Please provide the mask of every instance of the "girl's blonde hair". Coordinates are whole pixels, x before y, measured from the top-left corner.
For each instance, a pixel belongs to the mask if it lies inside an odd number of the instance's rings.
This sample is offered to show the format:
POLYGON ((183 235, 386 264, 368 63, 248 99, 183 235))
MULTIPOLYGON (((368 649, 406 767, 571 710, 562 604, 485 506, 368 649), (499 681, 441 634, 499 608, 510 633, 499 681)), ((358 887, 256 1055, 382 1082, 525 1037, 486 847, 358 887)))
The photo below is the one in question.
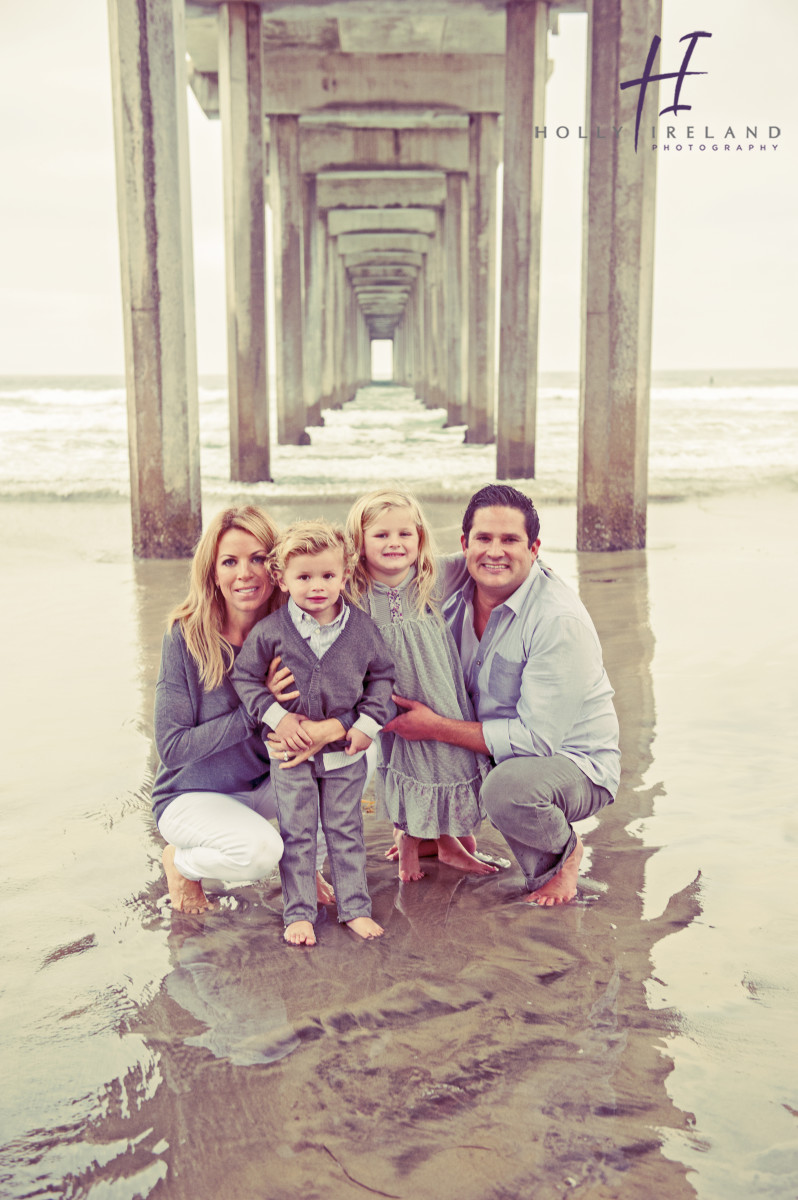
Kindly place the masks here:
POLYGON ((419 612, 423 613, 429 605, 435 612, 434 595, 436 572, 432 534, 415 497, 398 487, 374 490, 360 497, 354 504, 347 517, 346 530, 354 545, 357 553, 357 561, 349 585, 350 596, 357 604, 369 592, 372 582, 366 568, 364 555, 365 531, 385 513, 394 508, 408 508, 419 536, 419 545, 414 594, 415 602, 419 612))
POLYGON ((355 550, 349 537, 339 525, 322 520, 301 520, 290 525, 278 539, 269 557, 269 561, 272 573, 284 571, 291 558, 300 555, 315 555, 330 550, 342 553, 344 573, 350 574, 355 560, 355 550))
MULTIPOLYGON (((170 631, 176 623, 180 625, 188 650, 198 667, 200 683, 209 691, 220 685, 234 662, 234 649, 222 633, 226 616, 226 603, 216 584, 216 563, 219 541, 231 528, 249 533, 263 545, 264 552, 268 557, 278 537, 278 529, 269 516, 256 505, 226 508, 215 515, 200 537, 191 564, 188 596, 168 616, 166 629, 170 631)), ((276 587, 268 602, 267 612, 272 612, 283 603, 282 593, 276 587)))

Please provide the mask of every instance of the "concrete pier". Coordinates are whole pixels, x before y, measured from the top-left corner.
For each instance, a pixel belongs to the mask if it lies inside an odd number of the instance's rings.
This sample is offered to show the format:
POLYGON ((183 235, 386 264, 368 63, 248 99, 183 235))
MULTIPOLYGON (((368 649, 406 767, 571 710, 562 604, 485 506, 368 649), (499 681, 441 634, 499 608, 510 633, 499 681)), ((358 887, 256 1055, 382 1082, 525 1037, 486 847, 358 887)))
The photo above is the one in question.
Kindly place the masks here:
POLYGON ((258 10, 248 3, 226 3, 219 7, 219 94, 223 149, 228 341, 228 381, 230 424, 230 471, 232 480, 255 481, 270 479, 266 313, 266 284, 265 177, 261 75, 260 18, 258 10))
POLYGON ((470 209, 469 278, 469 306, 470 310, 467 421, 466 441, 472 443, 492 443, 495 439, 495 348, 497 173, 499 157, 498 116, 493 113, 480 113, 471 115, 469 190, 470 209))
POLYGON ((197 379, 187 134, 185 45, 182 0, 109 0, 109 15, 130 458, 133 553, 148 559, 189 555, 201 531, 197 379))
POLYGON ((502 478, 530 478, 535 476, 535 455, 542 198, 543 140, 535 137, 535 129, 544 127, 545 86, 547 70, 548 5, 540 1, 511 0, 506 9, 506 40, 502 228, 502 266, 497 441, 497 477, 502 478))
POLYGON ((276 248, 275 261, 276 372, 278 440, 284 444, 299 445, 308 444, 303 354, 303 246, 304 228, 301 177, 299 166, 299 116, 286 114, 271 117, 270 194, 272 198, 276 248))
MULTIPOLYGON (((645 545, 647 490, 656 155, 635 152, 634 139, 618 137, 609 151, 586 141, 587 207, 583 255, 583 297, 578 494, 578 548, 595 551, 640 548, 645 545)), ((620 90, 627 63, 645 63, 652 37, 660 31, 660 0, 593 0, 589 48, 588 125, 634 130, 638 97, 635 89, 620 90)), ((653 125, 658 110, 656 86, 648 85, 643 126, 653 125)))
MULTIPOLYGON (((370 378, 372 341, 392 342, 395 381, 414 387, 419 399, 464 427, 467 443, 496 444, 496 476, 522 480, 534 492, 542 218, 543 137, 549 37, 572 12, 589 12, 588 124, 633 129, 637 96, 619 83, 642 69, 651 39, 659 29, 661 0, 378 0, 273 0, 263 5, 242 0, 109 0, 114 81, 135 545, 137 554, 188 553, 199 526, 196 378, 185 123, 186 79, 209 118, 221 118, 223 134, 231 456, 231 478, 252 482, 270 478, 270 436, 289 446, 306 444, 325 407, 340 407, 370 378), (268 423, 265 292, 270 251, 275 291, 276 430, 268 423), (266 197, 274 216, 272 247, 265 245, 266 197), (502 219, 502 277, 497 287, 497 230, 502 219), (496 193, 499 161, 505 165, 502 197, 496 193)), ((587 138, 578 507, 580 548, 611 549, 644 545, 653 260, 654 155, 635 152, 632 137, 606 145, 587 138)), ((657 119, 654 89, 649 87, 645 123, 657 119)))

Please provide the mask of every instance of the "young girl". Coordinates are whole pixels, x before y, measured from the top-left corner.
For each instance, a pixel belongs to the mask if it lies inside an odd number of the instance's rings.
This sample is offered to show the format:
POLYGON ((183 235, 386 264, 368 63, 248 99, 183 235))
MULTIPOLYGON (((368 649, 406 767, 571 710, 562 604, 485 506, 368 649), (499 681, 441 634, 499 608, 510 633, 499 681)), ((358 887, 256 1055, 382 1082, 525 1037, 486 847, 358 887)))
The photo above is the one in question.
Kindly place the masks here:
MULTIPOLYGON (((349 586, 351 597, 371 615, 392 652, 396 668, 396 694, 430 704, 440 715, 473 720, 457 650, 448 628, 431 601, 436 578, 430 532, 414 497, 400 489, 379 490, 366 494, 355 503, 347 518, 347 531, 359 555, 349 586)), ((393 820, 399 848, 399 877, 406 882, 424 877, 419 864, 419 845, 422 840, 437 840, 439 860, 471 874, 491 874, 498 869, 476 859, 459 839, 469 837, 481 822, 479 793, 485 765, 473 751, 439 742, 409 741, 383 731, 380 735, 376 786, 378 815, 393 820)))

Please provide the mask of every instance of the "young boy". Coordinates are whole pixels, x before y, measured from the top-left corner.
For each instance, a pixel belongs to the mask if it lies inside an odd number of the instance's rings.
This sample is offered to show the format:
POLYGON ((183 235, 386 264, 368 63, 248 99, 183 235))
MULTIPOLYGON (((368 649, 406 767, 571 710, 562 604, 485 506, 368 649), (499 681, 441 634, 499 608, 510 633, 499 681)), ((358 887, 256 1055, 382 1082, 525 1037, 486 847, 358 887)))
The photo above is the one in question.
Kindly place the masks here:
POLYGON ((391 698, 395 671, 388 651, 374 621, 340 594, 354 564, 354 549, 341 529, 322 521, 301 521, 287 529, 276 545, 269 560, 278 586, 290 596, 288 604, 255 625, 239 654, 230 677, 250 716, 264 725, 264 739, 270 729, 296 753, 314 742, 302 724, 335 718, 340 725, 340 737, 319 749, 306 761, 272 771, 280 830, 285 846, 280 866, 284 902, 285 940, 295 945, 315 945, 314 922, 317 914, 315 849, 319 811, 325 836, 340 921, 364 939, 382 936, 383 930, 371 917, 371 902, 367 889, 361 803, 367 771, 364 751, 395 711, 391 698), (293 675, 300 698, 278 704, 263 683, 270 662, 278 654, 293 675))

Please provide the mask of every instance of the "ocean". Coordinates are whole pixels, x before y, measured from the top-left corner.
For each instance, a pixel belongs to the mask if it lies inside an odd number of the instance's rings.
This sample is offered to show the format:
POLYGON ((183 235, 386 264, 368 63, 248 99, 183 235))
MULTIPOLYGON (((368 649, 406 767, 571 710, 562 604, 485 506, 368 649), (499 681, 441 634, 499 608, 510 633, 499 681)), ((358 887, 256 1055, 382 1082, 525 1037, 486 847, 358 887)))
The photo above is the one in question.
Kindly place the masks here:
MULTIPOLYGON (((310 447, 272 447, 272 482, 246 485, 230 481, 226 378, 203 377, 199 389, 202 488, 206 499, 225 501, 246 491, 248 499, 285 499, 318 495, 343 498, 392 478, 414 488, 422 499, 458 498, 495 476, 495 447, 463 445, 463 427, 445 428, 445 410, 425 408, 407 388, 381 383, 364 389, 341 410, 324 412, 325 426, 311 429, 310 447)), ((795 482, 798 459, 798 370, 713 370, 656 372, 652 382, 649 481, 650 499, 678 499, 719 492, 795 482)), ((125 500, 130 496, 124 380, 120 377, 85 376, 81 377, 0 377, 0 500, 125 500)), ((550 501, 573 501, 576 491, 578 423, 578 382, 574 373, 542 375, 538 404, 536 493, 550 501)))

